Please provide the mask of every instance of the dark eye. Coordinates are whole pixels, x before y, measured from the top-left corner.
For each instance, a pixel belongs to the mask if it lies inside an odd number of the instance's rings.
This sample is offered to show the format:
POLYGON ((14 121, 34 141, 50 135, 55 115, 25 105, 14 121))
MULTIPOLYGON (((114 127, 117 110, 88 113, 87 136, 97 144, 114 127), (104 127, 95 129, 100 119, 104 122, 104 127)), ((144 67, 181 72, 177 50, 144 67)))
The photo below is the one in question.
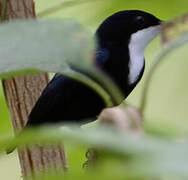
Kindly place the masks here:
POLYGON ((136 19, 136 23, 138 23, 140 25, 144 25, 145 24, 145 20, 144 17, 140 16, 137 16, 136 19))

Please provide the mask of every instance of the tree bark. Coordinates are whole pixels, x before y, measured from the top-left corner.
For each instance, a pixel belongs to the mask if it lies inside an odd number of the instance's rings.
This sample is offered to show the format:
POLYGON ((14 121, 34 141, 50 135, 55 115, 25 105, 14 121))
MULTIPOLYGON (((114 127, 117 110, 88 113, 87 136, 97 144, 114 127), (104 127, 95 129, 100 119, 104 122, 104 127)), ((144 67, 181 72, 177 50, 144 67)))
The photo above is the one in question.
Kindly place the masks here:
MULTIPOLYGON (((7 102, 9 107, 12 123, 16 134, 22 129, 28 120, 28 116, 32 109, 41 92, 48 83, 48 74, 39 74, 37 75, 31 75, 22 77, 18 77, 9 79, 3 81, 4 90, 6 95, 7 102)), ((22 149, 18 149, 18 153, 21 166, 22 172, 24 179, 30 178, 32 179, 36 179, 36 176, 40 173, 44 174, 43 176, 45 177, 45 173, 51 169, 57 171, 67 168, 67 163, 63 147, 59 146, 55 147, 50 145, 47 147, 43 147, 39 145, 34 145, 34 146, 27 148, 22 149)), ((19 19, 28 18, 35 18, 35 11, 34 4, 33 0, 7 0, 7 5, 6 9, 5 20, 19 19)), ((0 8, 2 9, 3 0, 0 0, 0 8)))

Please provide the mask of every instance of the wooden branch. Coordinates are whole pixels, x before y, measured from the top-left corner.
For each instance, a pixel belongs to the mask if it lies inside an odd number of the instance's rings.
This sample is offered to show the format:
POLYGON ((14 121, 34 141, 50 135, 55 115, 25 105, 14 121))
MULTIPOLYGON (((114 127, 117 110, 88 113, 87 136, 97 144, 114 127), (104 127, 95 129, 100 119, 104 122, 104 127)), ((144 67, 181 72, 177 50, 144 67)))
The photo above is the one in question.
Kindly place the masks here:
POLYGON ((178 17, 172 21, 164 23, 162 26, 162 45, 165 46, 182 34, 183 34, 188 31, 188 13, 186 13, 184 14, 179 17, 178 17))
MULTIPOLYGON (((40 96, 41 92, 48 83, 48 74, 37 74, 39 75, 34 75, 9 79, 3 81, 4 90, 6 95, 6 97, 10 111, 11 118, 15 133, 19 132, 23 128, 27 121, 29 113, 31 112, 31 110, 39 96, 40 96)), ((58 171, 67 168, 67 163, 63 147, 57 146, 57 147, 50 145, 47 147, 43 147, 39 145, 34 145, 34 146, 27 148, 22 149, 18 149, 18 151, 22 172, 24 179, 30 178, 35 180, 38 173, 44 173, 44 178, 46 172, 50 170, 58 171)), ((25 18, 35 18, 35 13, 34 4, 33 0, 7 0, 7 5, 6 14, 4 19, 7 20, 25 18)), ((0 0, 0 7, 1 7, 4 0, 0 0)))
POLYGON ((121 131, 127 133, 131 133, 135 135, 141 135, 143 132, 142 125, 143 127, 143 118, 141 113, 136 107, 129 105, 124 106, 126 107, 115 106, 117 107, 108 108, 104 109, 101 113, 99 117, 99 121, 100 119, 101 123, 110 124, 116 127, 121 131))

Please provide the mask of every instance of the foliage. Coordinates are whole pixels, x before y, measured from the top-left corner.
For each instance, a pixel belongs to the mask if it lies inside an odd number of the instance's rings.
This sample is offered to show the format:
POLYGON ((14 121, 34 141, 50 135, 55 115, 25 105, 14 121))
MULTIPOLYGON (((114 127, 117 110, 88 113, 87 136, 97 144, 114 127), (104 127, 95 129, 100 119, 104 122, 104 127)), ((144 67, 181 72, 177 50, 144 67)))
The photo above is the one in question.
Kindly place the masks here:
POLYGON ((183 13, 187 12, 187 4, 188 6, 187 0, 165 0, 167 1, 159 0, 158 1, 152 0, 151 1, 145 0, 136 0, 132 1, 128 0, 68 0, 64 1, 60 0, 49 1, 46 4, 46 0, 40 0, 36 2, 36 8, 40 18, 41 14, 45 12, 45 17, 51 17, 72 18, 78 20, 85 24, 89 25, 95 28, 96 24, 100 23, 103 19, 113 13, 121 10, 130 9, 138 9, 146 11, 156 15, 162 19, 167 20, 171 19, 183 13), (53 7, 54 11, 47 11, 53 7))
MULTIPOLYGON (((76 158, 83 160, 83 154, 86 146, 93 147, 99 150, 101 158, 94 168, 84 173, 81 169, 81 162, 76 160, 72 160, 71 173, 67 175, 57 174, 49 174, 49 179, 67 179, 81 179, 85 178, 92 179, 128 179, 132 180, 151 179, 188 179, 187 156, 188 143, 185 134, 182 137, 181 130, 177 128, 172 129, 174 133, 170 133, 169 126, 162 125, 168 136, 164 137, 160 132, 161 120, 158 124, 154 127, 148 127, 147 131, 144 135, 138 136, 130 134, 124 134, 113 128, 109 127, 85 128, 81 130, 75 127, 71 127, 71 130, 63 128, 51 127, 45 127, 41 129, 31 129, 22 136, 18 138, 12 139, 2 135, 0 139, 0 150, 1 156, 7 147, 26 144, 33 142, 51 142, 56 143, 65 142, 69 145, 70 150, 75 149, 71 155, 78 153, 76 158), (157 132, 155 136, 151 132, 157 132)), ((4 78, 17 75, 45 71, 62 73, 83 82, 87 84, 97 91, 105 100, 108 106, 118 103, 121 97, 121 93, 107 76, 91 66, 92 62, 92 52, 95 46, 91 33, 83 26, 71 20, 54 20, 36 21, 31 20, 23 21, 15 21, 0 25, 0 76, 4 78), (71 70, 70 66, 79 70, 79 73, 71 70), (103 87, 97 83, 99 80, 103 85, 103 87), (83 72, 89 75, 85 76, 83 72), (98 80, 96 82, 92 79, 98 80)), ((148 2, 147 0, 139 1, 129 1, 113 0, 106 2, 106 0, 92 2, 83 0, 78 2, 72 1, 64 3, 59 1, 60 4, 53 4, 53 11, 43 10, 43 15, 50 15, 58 10, 58 14, 63 7, 65 11, 65 16, 72 17, 82 9, 89 8, 91 11, 91 16, 84 19, 81 14, 77 19, 81 19, 87 24, 93 25, 108 14, 120 9, 133 9, 133 8, 146 10, 164 17, 170 17, 185 12, 188 4, 187 1, 166 1, 148 2), (71 14, 71 8, 75 10, 71 14), (69 15, 66 14, 69 10, 69 15)), ((161 60, 167 60, 166 53, 171 53, 181 46, 186 44, 188 35, 187 25, 184 21, 179 27, 185 27, 183 34, 179 33, 177 39, 170 37, 173 40, 161 52, 154 63, 153 67, 148 75, 148 80, 145 84, 144 92, 143 103, 149 91, 145 91, 150 87, 149 79, 153 79, 153 73, 157 66, 155 65, 162 65, 161 60)), ((144 103, 140 106, 145 107, 144 103)))

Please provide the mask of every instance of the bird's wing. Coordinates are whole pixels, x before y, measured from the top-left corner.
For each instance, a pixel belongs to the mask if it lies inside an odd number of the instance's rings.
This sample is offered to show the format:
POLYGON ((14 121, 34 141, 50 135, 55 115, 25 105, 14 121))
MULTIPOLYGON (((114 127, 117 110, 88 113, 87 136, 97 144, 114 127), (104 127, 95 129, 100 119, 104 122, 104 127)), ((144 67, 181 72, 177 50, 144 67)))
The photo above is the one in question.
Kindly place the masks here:
POLYGON ((59 74, 57 74, 46 87, 36 103, 31 113, 30 114, 29 119, 27 125, 40 125, 46 123, 54 123, 59 122, 64 123, 71 122, 75 122, 83 124, 87 122, 86 121, 95 119, 100 112, 103 107, 104 109, 104 103, 100 96, 94 91, 86 85, 74 80, 59 74))
POLYGON ((57 73, 44 90, 36 103, 30 114, 29 119, 27 125, 39 125, 45 123, 55 122, 55 121, 60 118, 57 116, 61 115, 58 113, 62 112, 63 109, 65 109, 66 102, 71 96, 70 91, 66 88, 72 88, 67 85, 68 82, 65 76, 58 74, 57 73))

